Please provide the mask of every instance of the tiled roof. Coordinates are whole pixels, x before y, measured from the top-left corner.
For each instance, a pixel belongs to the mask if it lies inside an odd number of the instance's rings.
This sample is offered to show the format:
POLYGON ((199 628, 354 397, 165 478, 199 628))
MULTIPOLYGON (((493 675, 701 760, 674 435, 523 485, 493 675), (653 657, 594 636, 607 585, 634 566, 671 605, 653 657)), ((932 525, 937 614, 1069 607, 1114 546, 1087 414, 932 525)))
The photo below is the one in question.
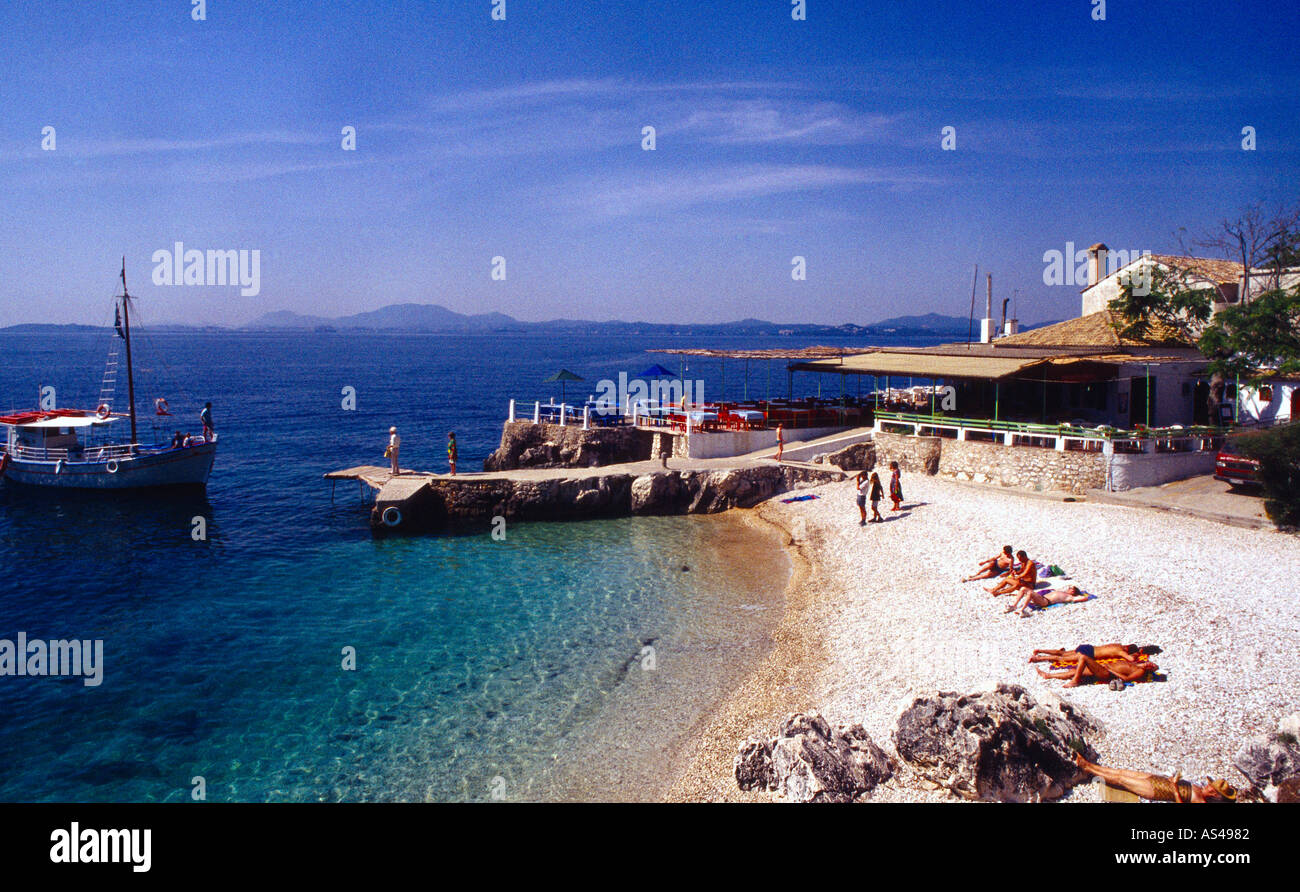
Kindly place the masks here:
MULTIPOLYGON (((1176 255, 1152 254, 1148 258, 1167 267, 1178 270, 1184 270, 1219 285, 1238 283, 1243 272, 1243 265, 1234 261, 1176 255)), ((1140 257, 1122 267, 1124 269, 1144 258, 1140 257)))
POLYGON ((998 339, 994 343, 994 348, 1015 347, 1084 347, 1107 348, 1158 347, 1195 347, 1192 341, 1176 329, 1156 322, 1146 336, 1141 338, 1123 337, 1119 334, 1118 318, 1109 310, 1103 310, 1070 320, 998 339))

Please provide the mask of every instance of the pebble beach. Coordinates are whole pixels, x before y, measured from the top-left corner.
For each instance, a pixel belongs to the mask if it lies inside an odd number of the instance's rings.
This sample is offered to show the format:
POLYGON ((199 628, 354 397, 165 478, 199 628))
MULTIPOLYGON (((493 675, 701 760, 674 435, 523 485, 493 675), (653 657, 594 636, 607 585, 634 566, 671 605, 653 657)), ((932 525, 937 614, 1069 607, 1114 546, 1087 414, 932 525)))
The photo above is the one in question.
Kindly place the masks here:
MULTIPOLYGON (((894 513, 882 502, 886 522, 860 526, 851 482, 824 484, 799 491, 819 498, 787 504, 775 499, 749 513, 751 522, 780 529, 796 566, 772 652, 700 730, 689 758, 669 793, 671 799, 753 801, 774 796, 737 790, 731 761, 744 738, 771 735, 790 711, 819 710, 833 725, 859 723, 892 756, 895 719, 914 697, 930 690, 973 692, 1000 682, 1020 685, 1039 701, 1059 697, 1085 710, 1101 727, 1092 743, 1104 765, 1198 778, 1208 775, 1242 783, 1231 759, 1251 737, 1271 734, 1282 717, 1300 710, 1300 598, 1296 597, 1300 536, 1236 528, 1201 519, 906 475, 904 509, 894 513), (1065 690, 1063 681, 1041 679, 1028 659, 1033 650, 1115 642, 1160 646, 1156 660, 1166 680, 1128 686, 1119 692, 1093 683, 1065 690), (1058 565, 1066 576, 1049 579, 1053 587, 1077 585, 1095 599, 1033 611, 1026 617, 1004 612, 1011 600, 984 591, 991 581, 959 581, 1007 544, 1025 551, 1042 566, 1058 565)), ((930 789, 902 763, 895 778, 872 793, 873 801, 960 801, 945 791, 930 789)), ((1100 799, 1097 784, 1080 784, 1065 801, 1100 799)))

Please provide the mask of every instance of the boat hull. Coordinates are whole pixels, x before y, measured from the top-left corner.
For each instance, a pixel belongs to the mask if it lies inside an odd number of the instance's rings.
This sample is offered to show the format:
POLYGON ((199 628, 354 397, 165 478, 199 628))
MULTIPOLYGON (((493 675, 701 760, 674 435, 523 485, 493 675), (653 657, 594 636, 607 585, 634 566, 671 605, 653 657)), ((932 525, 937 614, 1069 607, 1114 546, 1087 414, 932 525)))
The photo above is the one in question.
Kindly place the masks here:
POLYGON ((135 455, 107 462, 39 461, 11 458, 4 470, 3 481, 20 486, 80 490, 118 490, 176 486, 205 486, 215 460, 216 443, 135 455))

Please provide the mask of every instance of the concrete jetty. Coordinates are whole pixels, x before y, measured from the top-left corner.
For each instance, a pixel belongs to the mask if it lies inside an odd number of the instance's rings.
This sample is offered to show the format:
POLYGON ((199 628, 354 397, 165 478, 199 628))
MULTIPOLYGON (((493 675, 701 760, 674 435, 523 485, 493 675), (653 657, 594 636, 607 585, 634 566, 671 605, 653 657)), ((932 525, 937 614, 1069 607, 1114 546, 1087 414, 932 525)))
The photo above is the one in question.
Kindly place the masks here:
POLYGON ((531 468, 451 475, 405 470, 394 476, 389 468, 367 465, 326 473, 327 480, 357 480, 375 493, 369 523, 376 532, 413 532, 486 526, 498 518, 509 520, 557 520, 638 515, 671 515, 693 513, 714 513, 736 507, 747 507, 805 485, 845 479, 847 473, 832 464, 774 460, 770 449, 746 456, 708 459, 678 459, 636 461, 581 468, 531 468))

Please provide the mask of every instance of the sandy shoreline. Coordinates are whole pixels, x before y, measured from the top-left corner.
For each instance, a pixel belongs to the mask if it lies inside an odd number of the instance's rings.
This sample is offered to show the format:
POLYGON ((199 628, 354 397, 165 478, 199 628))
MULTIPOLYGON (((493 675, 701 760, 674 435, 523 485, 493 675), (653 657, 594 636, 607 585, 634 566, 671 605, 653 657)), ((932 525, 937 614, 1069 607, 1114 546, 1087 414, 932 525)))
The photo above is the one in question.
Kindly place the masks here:
MULTIPOLYGON (((851 484, 824 484, 804 490, 820 499, 786 504, 773 500, 746 514, 748 522, 779 528, 795 565, 772 651, 696 732, 666 798, 679 801, 752 801, 771 797, 738 791, 731 773, 737 747, 747 736, 770 735, 789 712, 817 708, 834 724, 859 722, 892 756, 894 720, 909 700, 926 690, 974 691, 998 681, 1020 684, 1038 698, 1057 695, 1087 710, 1103 728, 1093 742, 1105 763, 1127 768, 1241 780, 1230 761, 1250 736, 1271 733, 1280 717, 1300 710, 1300 600, 1293 595, 1300 564, 1300 536, 1244 529, 1122 506, 1067 502, 911 475, 905 479, 905 509, 886 523, 858 527, 851 484), (1159 662, 1169 681, 1113 691, 1094 685, 1068 690, 1038 677, 1026 660, 1033 648, 1116 641, 1162 646, 1159 662), (1003 612, 1008 599, 991 597, 978 582, 958 582, 1004 543, 1026 549, 1034 559, 1064 567, 1070 582, 1098 596, 1088 603, 1058 606, 1023 619, 1003 612)), ((905 769, 872 797, 880 801, 953 801, 946 793, 927 790, 905 769)), ((1082 784, 1066 798, 1073 802, 1097 799, 1097 787, 1082 784)))

